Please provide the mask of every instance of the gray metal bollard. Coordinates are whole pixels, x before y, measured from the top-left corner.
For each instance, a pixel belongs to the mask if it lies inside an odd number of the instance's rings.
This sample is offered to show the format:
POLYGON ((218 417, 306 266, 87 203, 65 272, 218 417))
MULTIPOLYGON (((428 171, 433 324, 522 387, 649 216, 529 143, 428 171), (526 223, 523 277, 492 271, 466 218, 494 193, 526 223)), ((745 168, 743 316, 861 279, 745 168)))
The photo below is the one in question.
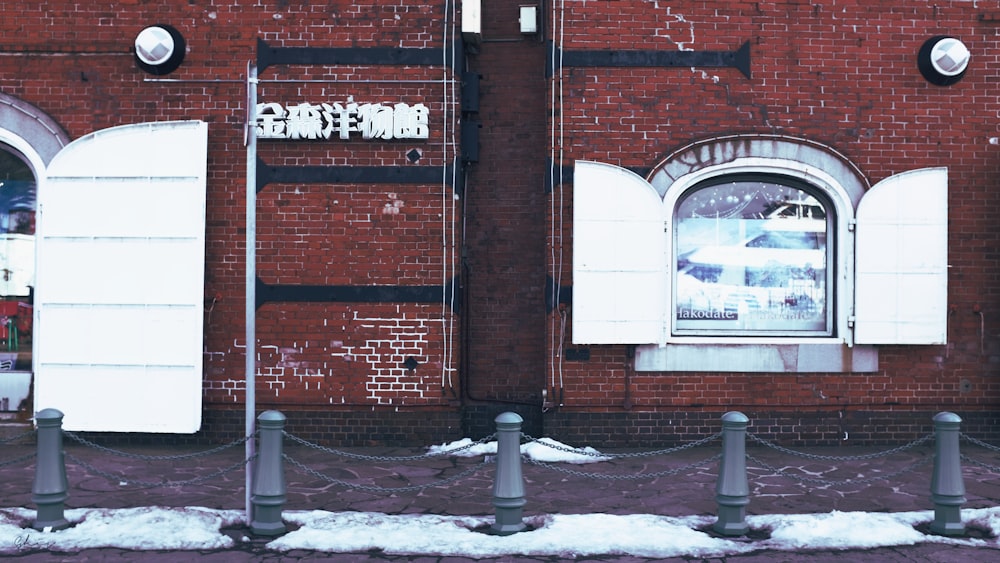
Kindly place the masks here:
POLYGON ((496 417, 498 447, 496 465, 496 473, 493 494, 493 504, 495 508, 495 522, 491 529, 493 533, 500 535, 510 535, 525 530, 526 526, 522 520, 523 507, 526 503, 521 463, 520 438, 523 419, 515 413, 505 412, 496 417))
POLYGON ((280 412, 271 410, 262 413, 258 416, 259 444, 253 478, 251 500, 254 509, 250 526, 252 533, 267 536, 276 536, 286 533, 286 528, 282 520, 282 508, 286 501, 287 490, 283 468, 282 442, 284 425, 287 418, 280 412))
POLYGON ((749 503, 749 491, 746 468, 746 451, 745 447, 746 431, 749 420, 743 413, 733 411, 723 415, 723 452, 716 487, 716 498, 718 506, 718 519, 712 528, 718 533, 729 536, 745 535, 749 529, 746 519, 746 507, 749 503))
POLYGON ((930 527, 932 532, 943 535, 961 535, 965 533, 965 527, 961 519, 961 506, 966 500, 964 483, 962 473, 959 446, 959 437, 961 418, 952 412, 941 412, 933 418, 935 430, 935 454, 931 485, 931 498, 934 504, 935 517, 930 527))
POLYGON ((64 516, 64 503, 68 496, 68 488, 62 443, 62 427, 63 413, 55 409, 44 409, 36 414, 37 436, 36 472, 32 492, 32 501, 37 505, 37 517, 32 527, 37 530, 60 530, 70 527, 64 516))

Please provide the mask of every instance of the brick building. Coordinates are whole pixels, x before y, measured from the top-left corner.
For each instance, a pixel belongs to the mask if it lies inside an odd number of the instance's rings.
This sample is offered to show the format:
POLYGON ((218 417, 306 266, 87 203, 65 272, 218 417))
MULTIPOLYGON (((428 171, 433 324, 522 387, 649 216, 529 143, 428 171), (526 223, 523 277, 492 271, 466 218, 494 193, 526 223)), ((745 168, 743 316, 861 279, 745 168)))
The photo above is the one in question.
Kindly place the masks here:
POLYGON ((497 413, 516 410, 531 435, 604 446, 671 444, 713 433, 723 412, 740 409, 753 419, 756 432, 794 443, 878 443, 906 441, 926 432, 935 412, 953 410, 979 435, 993 431, 997 400, 997 199, 990 196, 997 174, 1000 101, 990 90, 998 75, 999 2, 495 1, 379 2, 187 2, 149 8, 137 2, 79 3, 54 0, 29 6, 0 3, 0 182, 0 225, 4 230, 0 408, 10 418, 48 407, 62 409, 68 429, 167 434, 211 440, 242 434, 250 381, 256 410, 281 409, 294 433, 343 445, 422 444, 490 433, 497 413))

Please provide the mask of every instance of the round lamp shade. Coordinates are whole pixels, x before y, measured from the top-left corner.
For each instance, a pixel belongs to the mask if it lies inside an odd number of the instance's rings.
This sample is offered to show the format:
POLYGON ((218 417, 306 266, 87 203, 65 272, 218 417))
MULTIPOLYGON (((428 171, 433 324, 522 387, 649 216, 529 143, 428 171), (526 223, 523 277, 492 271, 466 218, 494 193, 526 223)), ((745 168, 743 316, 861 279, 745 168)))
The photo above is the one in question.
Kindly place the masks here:
POLYGON ((139 32, 135 40, 135 60, 140 69, 148 73, 156 75, 164 75, 174 71, 179 67, 184 58, 186 47, 185 41, 179 32, 171 26, 163 24, 159 24, 145 28, 139 32))
POLYGON ((933 84, 941 86, 951 85, 961 80, 967 70, 971 55, 969 49, 959 40, 953 37, 945 36, 936 36, 927 40, 922 46, 918 54, 918 67, 924 78, 933 84))

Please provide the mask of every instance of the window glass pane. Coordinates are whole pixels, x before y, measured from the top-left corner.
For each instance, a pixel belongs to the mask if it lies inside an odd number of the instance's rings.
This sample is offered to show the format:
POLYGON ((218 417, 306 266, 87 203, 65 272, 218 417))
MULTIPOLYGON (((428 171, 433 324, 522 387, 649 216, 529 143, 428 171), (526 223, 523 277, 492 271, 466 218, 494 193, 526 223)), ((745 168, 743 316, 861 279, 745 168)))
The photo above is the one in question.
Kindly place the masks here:
MULTIPOLYGON (((19 154, 0 144, 0 371, 31 371, 32 302, 35 270, 35 228, 36 184, 33 171, 21 158, 19 154)), ((17 405, 0 405, 0 410, 15 409, 17 405)))
POLYGON ((695 188, 683 196, 677 206, 675 219, 676 269, 674 326, 677 333, 699 333, 703 331, 733 333, 784 334, 790 333, 829 334, 828 306, 830 285, 826 265, 830 254, 827 243, 829 230, 828 206, 806 190, 772 180, 739 179, 695 188))

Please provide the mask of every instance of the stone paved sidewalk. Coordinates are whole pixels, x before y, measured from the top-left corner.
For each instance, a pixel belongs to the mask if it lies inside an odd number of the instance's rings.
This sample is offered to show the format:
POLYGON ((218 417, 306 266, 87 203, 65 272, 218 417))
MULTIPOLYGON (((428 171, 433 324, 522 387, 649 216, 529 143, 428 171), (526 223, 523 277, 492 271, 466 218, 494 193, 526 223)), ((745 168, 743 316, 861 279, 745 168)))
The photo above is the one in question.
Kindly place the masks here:
MULTIPOLYGON (((311 469, 310 473, 285 463, 288 494, 284 510, 366 511, 392 514, 493 515, 492 496, 494 468, 479 458, 445 456, 401 462, 387 458, 422 454, 425 450, 410 448, 344 448, 349 452, 386 459, 360 461, 286 442, 285 454, 311 469), (348 487, 331 480, 358 486, 389 489, 436 483, 478 466, 472 475, 446 485, 405 492, 381 492, 348 487)), ((666 455, 630 457, 583 465, 553 464, 558 470, 530 463, 522 465, 527 499, 524 514, 655 514, 669 516, 716 515, 715 493, 718 461, 699 463, 721 452, 721 442, 666 455), (694 467, 677 475, 669 475, 675 468, 690 465, 694 467)), ((831 511, 902 512, 934 509, 930 498, 933 446, 932 441, 883 458, 839 461, 794 456, 750 442, 747 449, 751 498, 747 514, 827 513, 831 511), (891 479, 874 479, 914 467, 891 479), (852 483, 823 484, 848 480, 852 483)), ((159 462, 111 455, 66 439, 64 445, 70 490, 66 508, 123 508, 141 506, 198 506, 221 509, 243 509, 245 500, 242 444, 210 456, 159 462), (214 474, 238 467, 204 482, 190 485, 143 486, 139 482, 181 482, 214 474)), ((807 553, 767 552, 725 558, 729 561, 969 561, 1000 560, 1000 553, 936 544, 848 552, 807 553)), ((963 463, 967 501, 962 508, 985 508, 1000 505, 1000 453, 963 443, 963 454, 980 463, 963 463)), ((231 550, 199 554, 199 559, 222 561, 280 560, 373 561, 438 561, 434 556, 406 557, 380 554, 268 553, 252 542, 231 550)), ((34 460, 0 466, 0 507, 34 507, 31 500, 34 460)), ((11 560, 36 561, 176 560, 177 554, 100 549, 74 554, 28 553, 10 556, 11 560)), ((175 456, 209 449, 205 447, 125 447, 114 448, 140 456, 175 456)), ((33 436, 0 445, 0 464, 34 452, 33 436)), ((847 447, 807 448, 799 451, 820 456, 856 456, 890 449, 847 447)), ((613 556, 589 560, 614 561, 650 561, 645 558, 613 556)), ((523 561, 536 559, 513 557, 485 561, 523 561)), ((443 558, 448 562, 467 561, 461 558, 443 558)), ((555 561, 559 558, 537 558, 541 561, 555 561)))

